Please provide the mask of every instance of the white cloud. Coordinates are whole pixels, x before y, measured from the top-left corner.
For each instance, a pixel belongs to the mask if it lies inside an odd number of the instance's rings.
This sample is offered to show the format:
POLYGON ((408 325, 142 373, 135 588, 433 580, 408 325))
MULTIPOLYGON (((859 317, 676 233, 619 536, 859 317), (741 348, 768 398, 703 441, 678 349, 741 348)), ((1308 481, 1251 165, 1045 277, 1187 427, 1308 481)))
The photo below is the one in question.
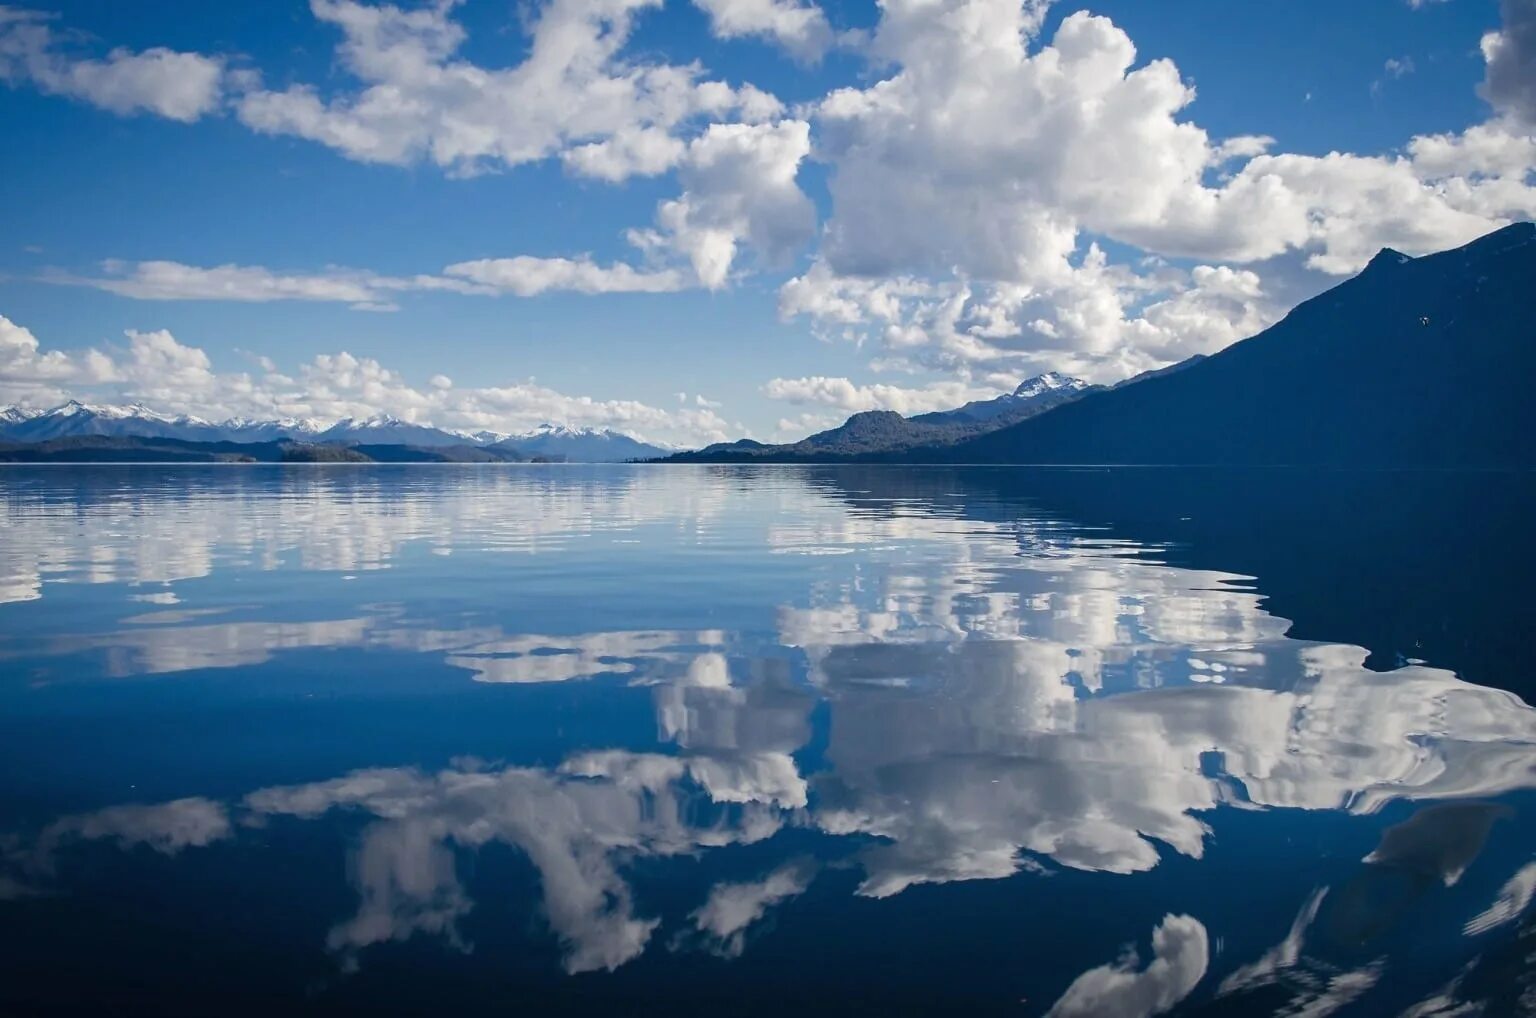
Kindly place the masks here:
POLYGON ((526 297, 553 290, 566 290, 587 293, 636 292, 655 293, 676 291, 689 286, 691 281, 675 270, 641 271, 624 264, 601 267, 585 256, 576 259, 521 257, 486 259, 451 264, 443 270, 445 275, 462 279, 504 292, 526 297))
POLYGON ((1481 49, 1487 65, 1483 94, 1496 108, 1522 120, 1528 125, 1536 125, 1536 8, 1526 0, 1501 0, 1502 25, 1499 30, 1486 34, 1481 41, 1481 49))
POLYGON ((714 124, 692 142, 678 172, 684 189, 679 198, 661 203, 657 213, 658 230, 632 232, 631 239, 644 249, 672 251, 688 259, 700 283, 713 290, 724 286, 742 243, 747 243, 769 263, 783 263, 813 237, 816 224, 815 208, 796 182, 799 165, 810 152, 809 124, 798 119, 771 123, 714 124))
POLYGON ((820 59, 833 44, 836 39, 823 11, 813 3, 803 3, 798 0, 694 0, 695 4, 708 15, 713 34, 720 38, 737 38, 747 36, 759 36, 771 39, 802 60, 813 61, 820 59))
POLYGON ((466 34, 452 16, 454 0, 408 9, 343 0, 311 0, 313 15, 340 30, 339 63, 361 86, 327 98, 308 85, 248 92, 237 102, 239 119, 258 132, 299 136, 332 147, 353 160, 406 165, 423 159, 460 174, 539 161, 570 150, 568 166, 613 181, 635 173, 659 173, 682 153, 671 135, 695 117, 723 115, 758 98, 757 90, 742 94, 722 82, 703 80, 700 66, 633 61, 621 55, 639 13, 660 5, 658 0, 550 0, 532 19, 527 57, 514 67, 491 69, 456 56, 466 34))
POLYGON ((1373 81, 1370 90, 1373 96, 1379 96, 1389 80, 1399 79, 1413 73, 1416 69, 1413 59, 1406 55, 1400 58, 1396 57, 1387 59, 1383 65, 1384 76, 1373 81))
POLYGON ((1200 354, 1209 354, 1260 331, 1279 318, 1282 309, 1266 294, 1261 278, 1251 270, 1200 264, 1187 272, 1157 265, 1144 274, 1112 265, 1096 245, 1074 264, 1064 258, 1051 280, 1033 284, 925 280, 911 277, 877 280, 837 275, 821 261, 780 288, 780 317, 806 316, 822 338, 877 343, 890 356, 957 373, 962 382, 1000 372, 1014 375, 1054 370, 1096 381, 1110 381, 1200 354))
POLYGON ((41 352, 39 342, 29 330, 0 315, 0 402, 33 405, 50 401, 62 395, 61 384, 79 378, 85 368, 79 361, 60 351, 41 352))
POLYGON ((1132 955, 1081 974, 1048 1012, 1048 1018, 1070 1018, 1074 1016, 1096 1016, 1100 1018, 1141 1018, 1166 1012, 1186 997, 1204 976, 1209 962, 1209 940, 1203 924, 1190 916, 1169 914, 1154 930, 1152 936, 1152 959, 1144 969, 1138 969, 1139 960, 1132 955))
POLYGON ((59 284, 89 286, 134 299, 168 301, 201 300, 245 302, 300 301, 345 303, 358 310, 397 311, 394 301, 403 292, 449 292, 464 295, 529 297, 558 290, 593 294, 616 292, 669 293, 695 285, 689 274, 676 269, 641 270, 620 262, 603 267, 584 255, 576 258, 522 256, 473 260, 448 265, 440 273, 398 277, 381 275, 367 270, 331 268, 313 272, 280 272, 265 267, 229 264, 204 268, 172 261, 104 262, 100 277, 55 273, 42 279, 59 284))
POLYGON ((59 276, 58 282, 90 286, 138 300, 217 300, 247 302, 263 302, 284 300, 333 301, 364 304, 383 300, 380 279, 368 273, 344 270, 305 274, 278 273, 261 266, 227 265, 199 267, 162 259, 132 263, 112 259, 102 263, 103 277, 59 276))
POLYGON ((763 387, 764 394, 773 399, 799 404, 832 406, 850 412, 877 410, 891 410, 906 415, 953 408, 973 399, 996 394, 990 391, 978 390, 959 382, 940 382, 923 389, 906 388, 885 384, 857 385, 846 378, 836 377, 811 376, 796 379, 774 378, 763 387))
POLYGON ((1177 118, 1195 95, 1171 62, 1158 59, 1135 69, 1136 49, 1124 32, 1104 18, 1075 13, 1060 25, 1051 43, 1031 50, 1039 17, 1010 0, 958 0, 932 4, 897 0, 886 5, 873 44, 876 53, 897 66, 897 73, 865 89, 837 89, 819 104, 822 154, 832 166, 833 217, 827 226, 826 257, 839 274, 954 271, 971 279, 1036 282, 1058 276, 1080 230, 1094 231, 1157 250, 1174 245, 1201 257, 1257 257, 1284 249, 1254 217, 1256 195, 1240 193, 1217 210, 1204 208, 1219 197, 1204 181, 1215 164, 1265 148, 1266 139, 1241 138, 1214 145, 1203 129, 1177 118), (1202 211, 1211 221, 1190 223, 1202 211))
POLYGON ((621 128, 604 140, 577 145, 561 153, 566 166, 579 175, 605 180, 614 183, 621 182, 632 176, 653 176, 667 171, 679 162, 686 150, 685 143, 660 128, 621 128))
MULTIPOLYGON (((1076 12, 1063 20, 1048 44, 1037 39, 1045 4, 1019 4, 1014 0, 892 0, 884 5, 870 51, 893 69, 873 85, 835 90, 814 106, 818 158, 829 166, 832 205, 817 263, 783 288, 781 312, 811 315, 824 333, 879 339, 889 348, 925 347, 920 359, 962 376, 1002 354, 1027 364, 1109 379, 1222 346, 1270 323, 1278 312, 1257 291, 1217 293, 1195 277, 1112 264, 1085 238, 1106 237, 1156 255, 1209 261, 1202 274, 1244 272, 1233 265, 1289 254, 1332 276, 1356 271, 1383 245, 1418 254, 1462 244, 1513 219, 1536 215, 1528 134, 1496 121, 1457 135, 1412 139, 1408 156, 1272 153, 1273 140, 1259 135, 1216 140, 1185 116, 1195 91, 1167 59, 1141 63, 1127 34, 1105 18, 1076 12)), ((1407 73, 1408 61, 1397 60, 1388 73, 1407 73)))
POLYGON ((388 413, 412 422, 457 429, 525 433, 545 423, 610 429, 681 445, 701 445, 726 439, 728 424, 709 406, 661 409, 638 401, 572 396, 528 381, 506 385, 457 386, 445 375, 433 375, 423 387, 414 385, 375 359, 343 352, 317 355, 290 374, 263 357, 258 363, 260 373, 216 371, 205 350, 180 343, 168 330, 125 332, 126 345, 92 348, 76 353, 43 350, 32 332, 0 316, 0 400, 36 407, 54 405, 70 395, 141 401, 160 411, 190 414, 213 421, 231 418, 313 418, 325 422, 388 413))
POLYGON ((831 429, 842 423, 845 417, 839 415, 811 413, 803 413, 789 418, 781 418, 777 421, 771 438, 772 442, 795 442, 811 434, 831 429))
POLYGON ((48 14, 0 6, 0 81, 11 83, 29 82, 43 92, 77 99, 121 115, 145 112, 184 122, 192 122, 215 111, 221 102, 225 73, 223 59, 156 47, 138 53, 117 47, 103 59, 82 58, 63 51, 59 36, 50 29, 48 14))

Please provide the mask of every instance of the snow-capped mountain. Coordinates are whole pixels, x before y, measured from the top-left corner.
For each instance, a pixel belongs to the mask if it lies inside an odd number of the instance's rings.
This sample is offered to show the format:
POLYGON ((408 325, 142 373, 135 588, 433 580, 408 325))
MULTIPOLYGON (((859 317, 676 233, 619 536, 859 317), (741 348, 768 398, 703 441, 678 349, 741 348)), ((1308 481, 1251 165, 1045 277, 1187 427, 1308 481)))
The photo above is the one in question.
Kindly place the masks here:
POLYGON ((620 432, 546 424, 530 433, 513 436, 495 444, 500 447, 511 448, 528 455, 563 459, 573 462, 622 462, 634 459, 648 459, 667 455, 675 450, 648 443, 620 432))
POLYGON ((452 433, 475 444, 484 445, 490 445, 503 442, 513 437, 513 433, 488 430, 465 431, 461 430, 452 433))
POLYGON ((37 416, 41 411, 15 406, 0 407, 0 431, 12 425, 18 424, 37 416))
POLYGON ((242 416, 215 423, 195 416, 165 414, 138 403, 129 405, 89 404, 73 400, 45 411, 11 406, 0 408, 0 440, 30 442, 76 437, 168 438, 193 441, 268 442, 288 440, 355 445, 367 444, 439 447, 468 444, 501 447, 533 457, 561 458, 574 462, 614 462, 665 455, 673 451, 618 432, 547 424, 523 436, 488 430, 452 431, 383 414, 361 419, 348 418, 334 423, 312 418, 253 419, 242 416))
POLYGON ((240 442, 259 442, 289 440, 312 441, 330 426, 327 422, 311 418, 297 418, 287 417, 270 420, 236 417, 223 422, 218 427, 221 439, 240 442))
POLYGON ((466 436, 428 425, 409 422, 387 414, 379 414, 361 420, 346 418, 314 436, 317 441, 348 444, 394 444, 424 446, 462 445, 466 443, 466 436))
POLYGON ((988 400, 972 401, 954 410, 922 415, 915 419, 937 423, 941 421, 988 421, 1003 415, 1016 416, 1020 411, 1044 409, 1074 399, 1092 387, 1089 382, 1054 372, 1048 372, 1023 381, 1013 392, 988 400))
POLYGON ((85 404, 75 399, 39 413, 9 406, 0 412, 4 420, 3 437, 16 441, 42 441, 55 438, 86 436, 118 436, 213 439, 216 426, 205 420, 187 415, 166 415, 139 404, 124 406, 85 404))

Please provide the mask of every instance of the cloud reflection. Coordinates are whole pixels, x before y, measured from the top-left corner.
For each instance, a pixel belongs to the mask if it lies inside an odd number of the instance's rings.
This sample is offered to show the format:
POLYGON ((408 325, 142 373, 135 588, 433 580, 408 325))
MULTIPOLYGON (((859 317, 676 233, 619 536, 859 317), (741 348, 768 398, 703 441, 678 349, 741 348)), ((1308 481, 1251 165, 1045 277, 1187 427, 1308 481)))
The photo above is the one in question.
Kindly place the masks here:
MULTIPOLYGON (((418 540, 431 548, 532 552, 622 528, 664 523, 669 541, 702 543, 733 499, 753 510, 731 521, 784 554, 816 556, 803 587, 764 600, 758 630, 644 626, 561 634, 518 631, 508 615, 484 609, 455 616, 406 605, 362 605, 350 619, 206 621, 195 606, 123 623, 116 632, 45 641, 43 652, 100 651, 112 676, 251 666, 306 647, 425 654, 483 684, 569 683, 606 676, 648 690, 660 745, 573 747, 557 767, 461 763, 431 773, 413 768, 359 769, 330 780, 260 788, 233 805, 194 799, 66 817, 17 842, 3 879, 28 888, 54 878, 69 842, 96 838, 170 853, 240 836, 240 823, 356 822, 348 872, 358 905, 328 932, 328 947, 353 964, 373 945, 425 935, 468 949, 461 929, 476 903, 461 869, 465 856, 495 843, 514 848, 538 870, 544 917, 570 972, 614 969, 640 956, 667 921, 684 928, 681 943, 736 957, 809 887, 821 863, 775 859, 748 882, 717 882, 689 900, 687 914, 666 916, 635 888, 638 859, 701 860, 716 849, 816 833, 831 865, 856 866, 858 895, 887 899, 915 887, 1065 868, 1105 874, 1148 873, 1171 854, 1202 859, 1219 809, 1332 811, 1364 817, 1404 800, 1422 806, 1383 837, 1364 870, 1394 868, 1451 886, 1475 859, 1497 814, 1462 802, 1536 787, 1536 713, 1514 696, 1421 664, 1373 672, 1361 647, 1293 640, 1248 577, 1165 564, 1157 551, 1026 514, 1001 524, 925 513, 917 503, 861 513, 802 487, 734 487, 727 473, 678 484, 651 473, 586 487, 503 473, 478 475, 451 493, 407 490, 391 505, 380 488, 296 482, 228 535, 198 498, 170 499, 169 525, 183 524, 195 549, 175 552, 161 526, 105 500, 91 509, 136 534, 88 568, 60 531, 5 567, 28 589, 68 578, 162 583, 230 563, 267 569, 296 553, 307 570, 394 566, 418 540)), ((1170 911, 1150 934, 1150 953, 1090 967, 1056 1000, 1052 1014, 1152 1015, 1174 1008, 1198 987, 1213 959, 1203 919, 1170 911)), ((1318 888, 1280 942, 1221 981, 1223 995, 1284 983, 1321 1010, 1367 994, 1382 974, 1376 965, 1313 966, 1304 951, 1320 907, 1346 895, 1318 888)), ((1529 905, 1536 881, 1524 867, 1466 930, 1479 934, 1511 921, 1529 905)), ((672 605, 658 583, 653 615, 699 620, 698 604, 672 605)))
POLYGON ((1133 954, 1079 975, 1047 1013, 1047 1018, 1142 1018, 1170 1010, 1190 993, 1204 976, 1209 962, 1209 939, 1205 926, 1190 916, 1169 914, 1151 933, 1152 956, 1144 968, 1133 954))

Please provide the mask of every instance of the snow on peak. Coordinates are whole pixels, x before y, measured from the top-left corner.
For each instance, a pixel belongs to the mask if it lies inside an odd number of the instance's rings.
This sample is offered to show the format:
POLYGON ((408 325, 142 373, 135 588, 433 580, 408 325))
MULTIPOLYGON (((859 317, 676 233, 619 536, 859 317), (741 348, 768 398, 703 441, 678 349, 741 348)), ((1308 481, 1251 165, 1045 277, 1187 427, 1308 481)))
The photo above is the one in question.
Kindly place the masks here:
POLYGON ((1087 388, 1088 382, 1053 371, 1044 373, 1024 381, 1014 390, 1013 396, 1021 398, 1032 398, 1048 392, 1065 389, 1074 391, 1087 388))
POLYGON ((377 413, 360 422, 356 422, 354 426, 362 428, 378 428, 408 426, 408 422, 387 413, 377 413))

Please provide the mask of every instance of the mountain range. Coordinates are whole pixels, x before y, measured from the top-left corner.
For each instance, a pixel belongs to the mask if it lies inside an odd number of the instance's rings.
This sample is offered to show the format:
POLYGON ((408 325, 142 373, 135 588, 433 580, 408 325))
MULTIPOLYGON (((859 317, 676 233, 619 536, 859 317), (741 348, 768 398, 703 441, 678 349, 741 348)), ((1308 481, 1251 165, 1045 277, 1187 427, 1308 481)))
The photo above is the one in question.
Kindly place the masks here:
POLYGON ((839 428, 785 447, 735 442, 675 456, 674 460, 732 462, 848 460, 965 463, 1261 465, 1522 468, 1536 467, 1536 403, 1529 395, 1536 372, 1536 225, 1518 222, 1454 250, 1416 258, 1385 248, 1355 277, 1301 304, 1270 328, 1213 355, 1150 372, 1109 388, 1051 388, 1052 405, 1011 408, 982 421, 957 422, 951 413, 908 418, 890 413, 857 414, 839 428))
POLYGON ((843 425, 786 445, 768 445, 750 440, 711 445, 695 453, 679 453, 673 458, 680 461, 738 459, 790 459, 813 460, 825 457, 848 457, 872 454, 888 454, 902 450, 954 443, 1012 424, 1072 401, 1097 388, 1087 382, 1052 372, 1026 380, 1010 393, 987 400, 969 402, 954 410, 933 412, 907 417, 888 410, 865 411, 851 416, 843 425))
POLYGON ((546 425, 520 436, 488 431, 457 432, 382 415, 361 419, 344 419, 331 425, 314 419, 285 418, 265 420, 234 418, 217 423, 189 415, 165 415, 139 403, 124 406, 84 403, 72 400, 48 410, 0 407, 0 441, 31 443, 88 438, 163 439, 195 443, 226 443, 249 444, 296 442, 346 446, 397 446, 413 448, 483 447, 497 450, 485 458, 497 460, 542 458, 580 462, 615 462, 662 456, 672 451, 614 431, 546 425))
MULTIPOLYGON (((1536 403, 1528 394, 1536 369, 1536 306, 1528 292, 1536 277, 1536 225, 1519 222, 1454 250, 1416 258, 1385 248, 1355 277, 1303 303, 1265 331, 1207 357, 1196 357, 1104 388, 1051 372, 1028 380, 1009 393, 949 410, 904 417, 888 410, 856 413, 840 426, 782 446, 746 439, 679 454, 616 432, 547 425, 523 435, 455 432, 384 415, 329 424, 314 420, 210 420, 162 414, 142 405, 89 405, 72 401, 45 411, 0 407, 0 442, 50 446, 46 455, 85 459, 93 443, 109 458, 154 452, 153 441, 201 444, 195 455, 290 459, 355 457, 389 461, 517 461, 530 459, 608 462, 661 458, 674 462, 865 462, 1247 465, 1526 468, 1536 466, 1536 403), (240 454, 242 445, 267 445, 271 449, 240 454)), ((45 456, 44 451, 10 448, 6 458, 45 456)))

